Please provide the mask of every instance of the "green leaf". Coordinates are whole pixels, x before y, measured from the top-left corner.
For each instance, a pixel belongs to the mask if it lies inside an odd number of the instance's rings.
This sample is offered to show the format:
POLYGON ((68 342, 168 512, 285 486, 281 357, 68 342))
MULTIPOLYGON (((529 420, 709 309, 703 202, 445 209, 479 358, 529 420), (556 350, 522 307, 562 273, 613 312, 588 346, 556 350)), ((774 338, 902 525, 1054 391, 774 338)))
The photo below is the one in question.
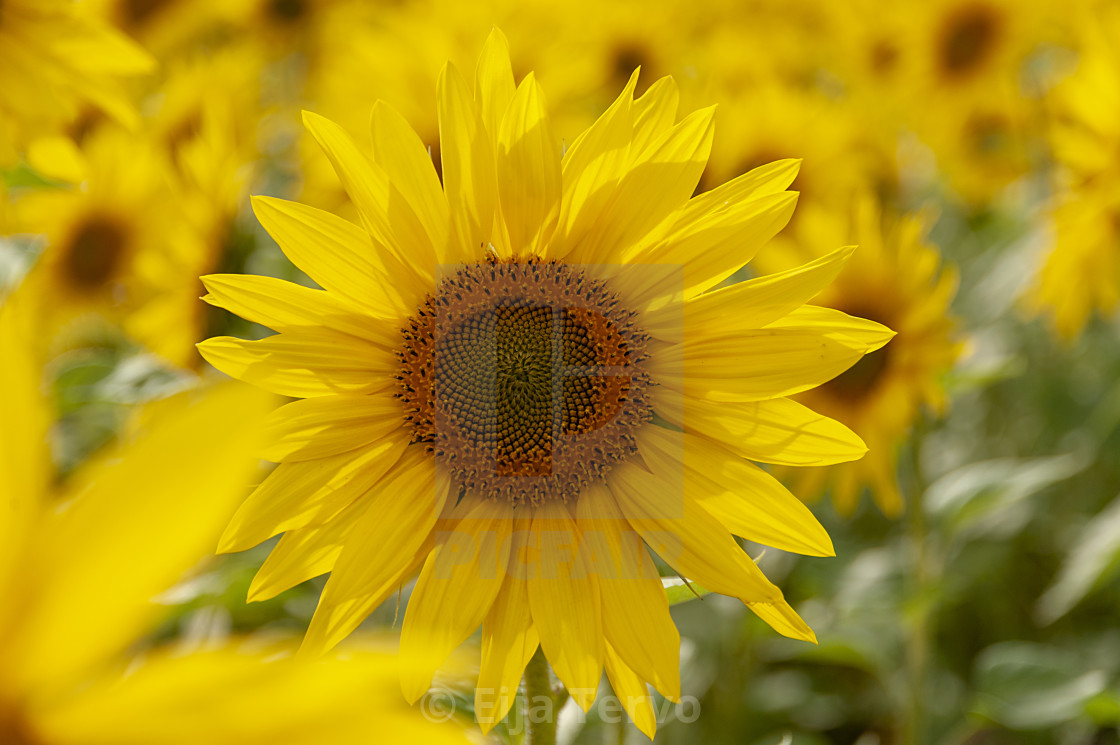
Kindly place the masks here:
POLYGON ((1062 617, 1092 591, 1102 585, 1114 576, 1120 564, 1120 496, 1087 523, 1073 542, 1073 548, 1053 583, 1039 599, 1035 609, 1036 617, 1042 624, 1049 624, 1062 617))

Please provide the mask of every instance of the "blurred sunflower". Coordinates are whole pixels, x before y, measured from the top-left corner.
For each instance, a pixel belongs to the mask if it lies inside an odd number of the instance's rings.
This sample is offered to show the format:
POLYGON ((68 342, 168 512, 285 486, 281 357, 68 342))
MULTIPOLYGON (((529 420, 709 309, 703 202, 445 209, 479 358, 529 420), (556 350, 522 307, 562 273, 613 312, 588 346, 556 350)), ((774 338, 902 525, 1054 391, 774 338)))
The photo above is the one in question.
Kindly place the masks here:
POLYGON ((35 138, 56 133, 77 116, 80 102, 92 103, 124 124, 135 124, 138 116, 122 85, 130 77, 147 73, 154 69, 155 63, 142 49, 86 11, 80 4, 65 0, 4 0, 0 5, 0 167, 12 164, 19 149, 35 138))
POLYGON ((208 554, 242 487, 258 468, 260 424, 274 397, 240 385, 227 384, 181 394, 148 406, 123 442, 55 487, 48 448, 51 418, 41 390, 43 371, 34 351, 42 302, 25 284, 0 305, 0 380, 7 398, 0 435, 0 589, 5 601, 0 610, 0 737, 4 745, 186 745, 190 743, 366 743, 376 735, 401 741, 464 742, 460 733, 432 726, 388 696, 397 686, 396 662, 367 644, 313 663, 294 660, 292 645, 276 639, 228 640, 204 651, 170 645, 136 653, 167 610, 153 599, 180 581, 208 554))
POLYGON ((311 577, 331 572, 303 645, 309 651, 329 650, 419 569, 402 625, 403 692, 415 702, 449 654, 482 625, 482 657, 475 711, 486 730, 506 714, 523 671, 539 645, 558 676, 584 710, 591 706, 604 668, 633 720, 651 737, 655 726, 646 682, 675 700, 679 695, 679 640, 655 566, 642 541, 682 575, 741 601, 782 634, 812 641, 813 633, 736 542, 733 534, 800 553, 831 556, 830 538, 804 505, 750 460, 815 466, 859 458, 866 448, 851 430, 785 398, 834 377, 891 338, 888 328, 835 311, 803 307, 851 252, 842 250, 783 275, 707 293, 739 268, 789 220, 795 201, 796 160, 769 164, 692 199, 711 146, 713 109, 700 110, 674 124, 677 98, 674 81, 663 77, 635 101, 636 73, 607 112, 561 154, 534 75, 515 85, 505 38, 495 30, 479 60, 473 89, 450 63, 437 84, 443 185, 421 141, 402 117, 384 103, 373 108, 373 161, 337 125, 310 112, 304 118, 358 208, 362 227, 301 204, 263 197, 253 200, 257 216, 292 261, 325 289, 313 290, 266 277, 206 276, 207 301, 281 332, 257 342, 221 336, 198 345, 203 356, 220 370, 275 392, 303 399, 276 411, 267 458, 281 463, 236 514, 219 548, 239 551, 285 532, 253 584, 251 598, 268 597, 311 577))
POLYGON ((27 280, 53 302, 43 310, 51 320, 46 335, 62 344, 81 343, 81 338, 103 321, 119 322, 138 343, 177 365, 188 365, 194 358, 192 346, 201 336, 202 315, 194 300, 200 292, 195 273, 211 268, 210 252, 203 237, 186 218, 166 156, 153 146, 108 122, 87 135, 81 143, 88 182, 70 188, 42 189, 26 192, 12 207, 11 225, 14 231, 44 235, 48 246, 27 280))
POLYGON ((1068 341, 1076 337, 1092 315, 1112 313, 1120 303, 1120 55, 1114 42, 1120 29, 1120 10, 1114 7, 1089 14, 1082 26, 1084 30, 1080 46, 1080 60, 1076 71, 1053 90, 1049 102, 1053 122, 1049 134, 1058 170, 1055 203, 1051 213, 1055 242, 1025 299, 1031 312, 1048 316, 1059 336, 1068 341))
POLYGON ((898 331, 889 346, 869 354, 850 369, 825 384, 797 396, 798 401, 857 430, 869 446, 869 455, 859 461, 825 468, 785 469, 778 475, 791 481, 795 492, 807 496, 819 495, 829 488, 836 511, 846 515, 854 511, 865 487, 886 516, 897 516, 904 507, 896 476, 899 450, 924 405, 939 414, 947 403, 942 380, 961 352, 962 345, 954 339, 957 322, 947 313, 957 285, 957 273, 952 266, 939 270, 939 251, 924 238, 931 220, 924 213, 885 219, 875 199, 861 194, 848 214, 806 208, 796 239, 797 251, 767 258, 770 267, 788 266, 820 252, 820 247, 848 240, 859 245, 844 271, 813 300, 816 304, 876 320, 898 331))

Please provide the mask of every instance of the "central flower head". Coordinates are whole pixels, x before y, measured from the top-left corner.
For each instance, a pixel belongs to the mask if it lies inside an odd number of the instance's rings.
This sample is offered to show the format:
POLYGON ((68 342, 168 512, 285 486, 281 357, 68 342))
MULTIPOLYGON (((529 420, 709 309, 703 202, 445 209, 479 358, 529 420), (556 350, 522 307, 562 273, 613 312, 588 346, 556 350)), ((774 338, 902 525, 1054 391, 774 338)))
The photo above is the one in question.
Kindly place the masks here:
POLYGON ((449 64, 438 86, 440 179, 423 140, 385 103, 374 107, 372 161, 341 127, 311 113, 304 122, 328 155, 357 209, 361 226, 313 208, 270 198, 254 199, 256 215, 290 258, 324 289, 315 290, 261 277, 207 276, 208 300, 280 332, 262 340, 210 339, 199 347, 209 361, 226 372, 298 399, 277 411, 268 458, 280 463, 234 518, 221 543, 222 551, 245 549, 280 532, 287 533, 249 591, 254 599, 269 597, 308 577, 331 571, 304 644, 310 651, 334 646, 419 569, 401 627, 402 689, 415 702, 452 651, 481 626, 483 643, 474 713, 487 729, 507 713, 525 665, 539 646, 578 704, 590 708, 604 670, 632 717, 652 738, 654 724, 647 681, 672 699, 679 696, 679 639, 650 549, 682 575, 711 591, 737 597, 782 634, 811 641, 813 634, 732 535, 813 556, 833 553, 828 536, 800 501, 751 461, 818 466, 860 457, 866 448, 851 431, 785 398, 834 378, 892 335, 878 324, 804 304, 827 284, 852 251, 846 248, 792 271, 715 289, 745 264, 792 216, 797 161, 771 163, 693 197, 713 144, 713 108, 676 119, 678 91, 666 77, 635 98, 636 72, 612 106, 566 149, 553 133, 540 86, 531 74, 516 85, 504 36, 493 33, 480 59, 473 87, 449 64))
POLYGON ((638 450, 633 432, 652 417, 649 374, 642 368, 647 337, 606 282, 586 276, 580 268, 554 262, 500 260, 495 258, 456 269, 424 303, 401 333, 399 392, 415 442, 422 442, 454 476, 456 492, 469 490, 515 504, 538 504, 547 499, 574 500, 588 483, 601 482, 612 466, 638 450))

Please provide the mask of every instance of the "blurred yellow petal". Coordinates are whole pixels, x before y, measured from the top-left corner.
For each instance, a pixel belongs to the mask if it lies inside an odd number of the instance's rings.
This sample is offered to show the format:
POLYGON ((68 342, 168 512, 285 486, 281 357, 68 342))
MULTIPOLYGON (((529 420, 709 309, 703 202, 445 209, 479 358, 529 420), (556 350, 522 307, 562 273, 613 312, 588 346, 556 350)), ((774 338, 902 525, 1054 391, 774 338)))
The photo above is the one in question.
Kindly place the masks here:
POLYGON ((211 554, 217 537, 256 471, 262 419, 274 402, 273 397, 240 384, 225 384, 203 391, 192 391, 150 406, 145 429, 79 473, 72 482, 64 509, 51 513, 38 537, 35 580, 38 584, 34 604, 25 609, 19 658, 7 660, 10 672, 31 684, 62 679, 128 646, 162 612, 150 599, 175 583, 203 557, 211 554))
POLYGON ((290 644, 276 644, 260 649, 260 643, 229 644, 216 650, 184 654, 173 649, 150 654, 124 677, 109 677, 60 704, 36 713, 36 724, 48 742, 99 745, 173 745, 269 743, 363 745, 377 741, 447 744, 469 742, 456 724, 435 724, 404 704, 396 690, 398 663, 382 644, 362 644, 360 637, 344 651, 316 660, 293 658, 290 644))

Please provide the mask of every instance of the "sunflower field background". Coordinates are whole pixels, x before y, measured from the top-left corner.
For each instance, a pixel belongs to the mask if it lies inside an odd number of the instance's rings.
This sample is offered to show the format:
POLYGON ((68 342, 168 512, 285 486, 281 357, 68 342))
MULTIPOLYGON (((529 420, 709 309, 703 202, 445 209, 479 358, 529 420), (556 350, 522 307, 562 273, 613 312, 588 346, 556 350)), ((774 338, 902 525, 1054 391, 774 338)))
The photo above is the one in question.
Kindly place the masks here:
MULTIPOLYGON (((731 283, 782 271, 854 244, 852 259, 814 303, 886 324, 897 333, 888 345, 797 400, 850 426, 870 447, 864 459, 835 466, 770 470, 811 508, 833 539, 835 558, 805 557, 743 543, 815 632, 819 645, 779 637, 735 600, 672 588, 686 706, 655 698, 658 743, 1062 745, 1120 743, 1120 210, 1120 4, 1103 0, 728 1, 567 3, 428 0, 0 0, 0 497, 8 506, 0 536, 0 744, 260 742, 524 741, 515 715, 484 737, 471 723, 478 651, 459 649, 424 703, 410 709, 397 692, 391 650, 409 585, 375 611, 346 652, 303 668, 284 656, 307 627, 324 582, 322 576, 255 603, 245 599, 275 540, 241 553, 213 555, 226 520, 264 473, 250 457, 271 398, 229 387, 194 347, 215 334, 262 339, 268 330, 203 302, 202 274, 262 274, 308 285, 253 216, 249 195, 283 196, 357 220, 357 213, 300 121, 309 109, 366 138, 373 104, 384 99, 411 122, 440 170, 435 84, 445 59, 470 72, 492 28, 505 32, 517 80, 533 70, 547 92, 555 133, 567 146, 607 107, 639 67, 637 94, 665 75, 675 78, 683 113, 716 103, 714 145, 698 193, 774 160, 801 159, 793 219, 731 283), (75 495, 94 504, 87 510, 64 509, 75 495)), ((647 737, 599 703, 586 715, 570 704, 560 716, 560 743, 643 742, 647 737)))

